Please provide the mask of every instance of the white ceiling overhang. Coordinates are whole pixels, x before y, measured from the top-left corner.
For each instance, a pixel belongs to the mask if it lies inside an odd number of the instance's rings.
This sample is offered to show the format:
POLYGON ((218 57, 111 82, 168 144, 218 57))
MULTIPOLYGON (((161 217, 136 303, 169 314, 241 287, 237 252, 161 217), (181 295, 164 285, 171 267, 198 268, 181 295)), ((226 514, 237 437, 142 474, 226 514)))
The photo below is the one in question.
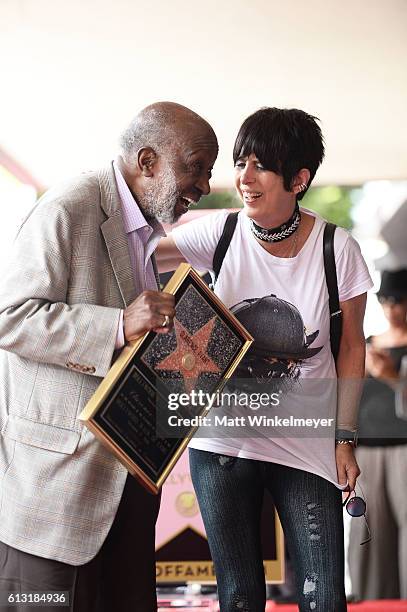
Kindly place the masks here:
POLYGON ((326 141, 326 158, 317 176, 320 183, 359 184, 371 179, 404 179, 407 175, 407 68, 407 2, 403 0, 361 0, 357 2, 329 0, 287 1, 249 0, 191 2, 186 0, 158 0, 148 3, 137 0, 72 0, 63 3, 52 0, 2 0, 0 4, 0 66, 1 82, 0 145, 10 152, 44 185, 81 170, 106 163, 115 153, 118 133, 140 108, 156 100, 171 99, 191 107, 210 121, 219 137, 220 153, 213 179, 214 186, 230 186, 232 174, 231 152, 234 136, 243 119, 260 106, 299 107, 320 117, 326 141))

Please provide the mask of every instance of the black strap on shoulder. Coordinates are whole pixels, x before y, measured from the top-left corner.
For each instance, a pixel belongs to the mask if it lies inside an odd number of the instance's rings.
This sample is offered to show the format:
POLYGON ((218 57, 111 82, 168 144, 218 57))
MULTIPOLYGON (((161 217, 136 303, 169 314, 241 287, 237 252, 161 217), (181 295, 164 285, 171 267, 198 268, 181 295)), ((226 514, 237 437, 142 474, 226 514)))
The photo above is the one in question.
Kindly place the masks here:
POLYGON ((215 284, 219 275, 223 262, 225 256, 228 249, 236 227, 239 211, 228 214, 223 230, 222 234, 219 241, 214 254, 213 261, 214 280, 213 285, 215 284))
POLYGON ((334 237, 336 225, 327 222, 324 229, 323 242, 323 253, 325 274, 329 297, 330 323, 330 337, 331 349, 333 356, 336 362, 338 356, 342 331, 342 312, 340 308, 337 280, 334 246, 334 237))

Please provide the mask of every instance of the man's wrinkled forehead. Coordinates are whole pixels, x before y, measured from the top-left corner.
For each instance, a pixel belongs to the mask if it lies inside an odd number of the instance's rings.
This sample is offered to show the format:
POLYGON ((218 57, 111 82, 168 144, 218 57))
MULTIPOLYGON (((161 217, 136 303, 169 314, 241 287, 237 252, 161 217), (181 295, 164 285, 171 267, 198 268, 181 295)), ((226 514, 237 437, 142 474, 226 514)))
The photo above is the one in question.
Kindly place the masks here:
POLYGON ((187 160, 202 154, 206 154, 215 161, 218 154, 218 145, 217 140, 214 134, 208 131, 207 132, 196 134, 185 134, 179 144, 179 150, 187 160))

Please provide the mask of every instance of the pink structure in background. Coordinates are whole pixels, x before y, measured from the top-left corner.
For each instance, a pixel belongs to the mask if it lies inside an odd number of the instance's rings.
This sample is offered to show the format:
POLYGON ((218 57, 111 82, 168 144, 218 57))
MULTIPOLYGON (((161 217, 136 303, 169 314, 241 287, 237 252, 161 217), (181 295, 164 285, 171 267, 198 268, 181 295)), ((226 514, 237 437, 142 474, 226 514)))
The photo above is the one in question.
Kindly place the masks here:
POLYGON ((206 536, 201 516, 191 480, 188 456, 188 451, 186 450, 181 457, 163 486, 162 495, 161 507, 156 529, 156 548, 159 548, 172 539, 179 533, 189 526, 203 536, 206 536))

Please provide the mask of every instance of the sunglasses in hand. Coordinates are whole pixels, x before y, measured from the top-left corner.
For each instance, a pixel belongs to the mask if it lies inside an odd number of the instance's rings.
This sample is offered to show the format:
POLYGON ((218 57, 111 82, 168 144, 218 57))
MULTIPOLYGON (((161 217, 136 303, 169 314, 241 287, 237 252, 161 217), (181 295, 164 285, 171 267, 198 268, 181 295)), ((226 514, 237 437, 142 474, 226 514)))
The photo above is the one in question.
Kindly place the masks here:
POLYGON ((356 495, 355 491, 349 491, 346 498, 342 503, 343 506, 351 517, 359 517, 363 516, 365 521, 368 534, 367 539, 361 542, 360 545, 363 545, 371 541, 372 538, 369 526, 366 517, 366 508, 367 508, 365 500, 361 497, 356 495))

